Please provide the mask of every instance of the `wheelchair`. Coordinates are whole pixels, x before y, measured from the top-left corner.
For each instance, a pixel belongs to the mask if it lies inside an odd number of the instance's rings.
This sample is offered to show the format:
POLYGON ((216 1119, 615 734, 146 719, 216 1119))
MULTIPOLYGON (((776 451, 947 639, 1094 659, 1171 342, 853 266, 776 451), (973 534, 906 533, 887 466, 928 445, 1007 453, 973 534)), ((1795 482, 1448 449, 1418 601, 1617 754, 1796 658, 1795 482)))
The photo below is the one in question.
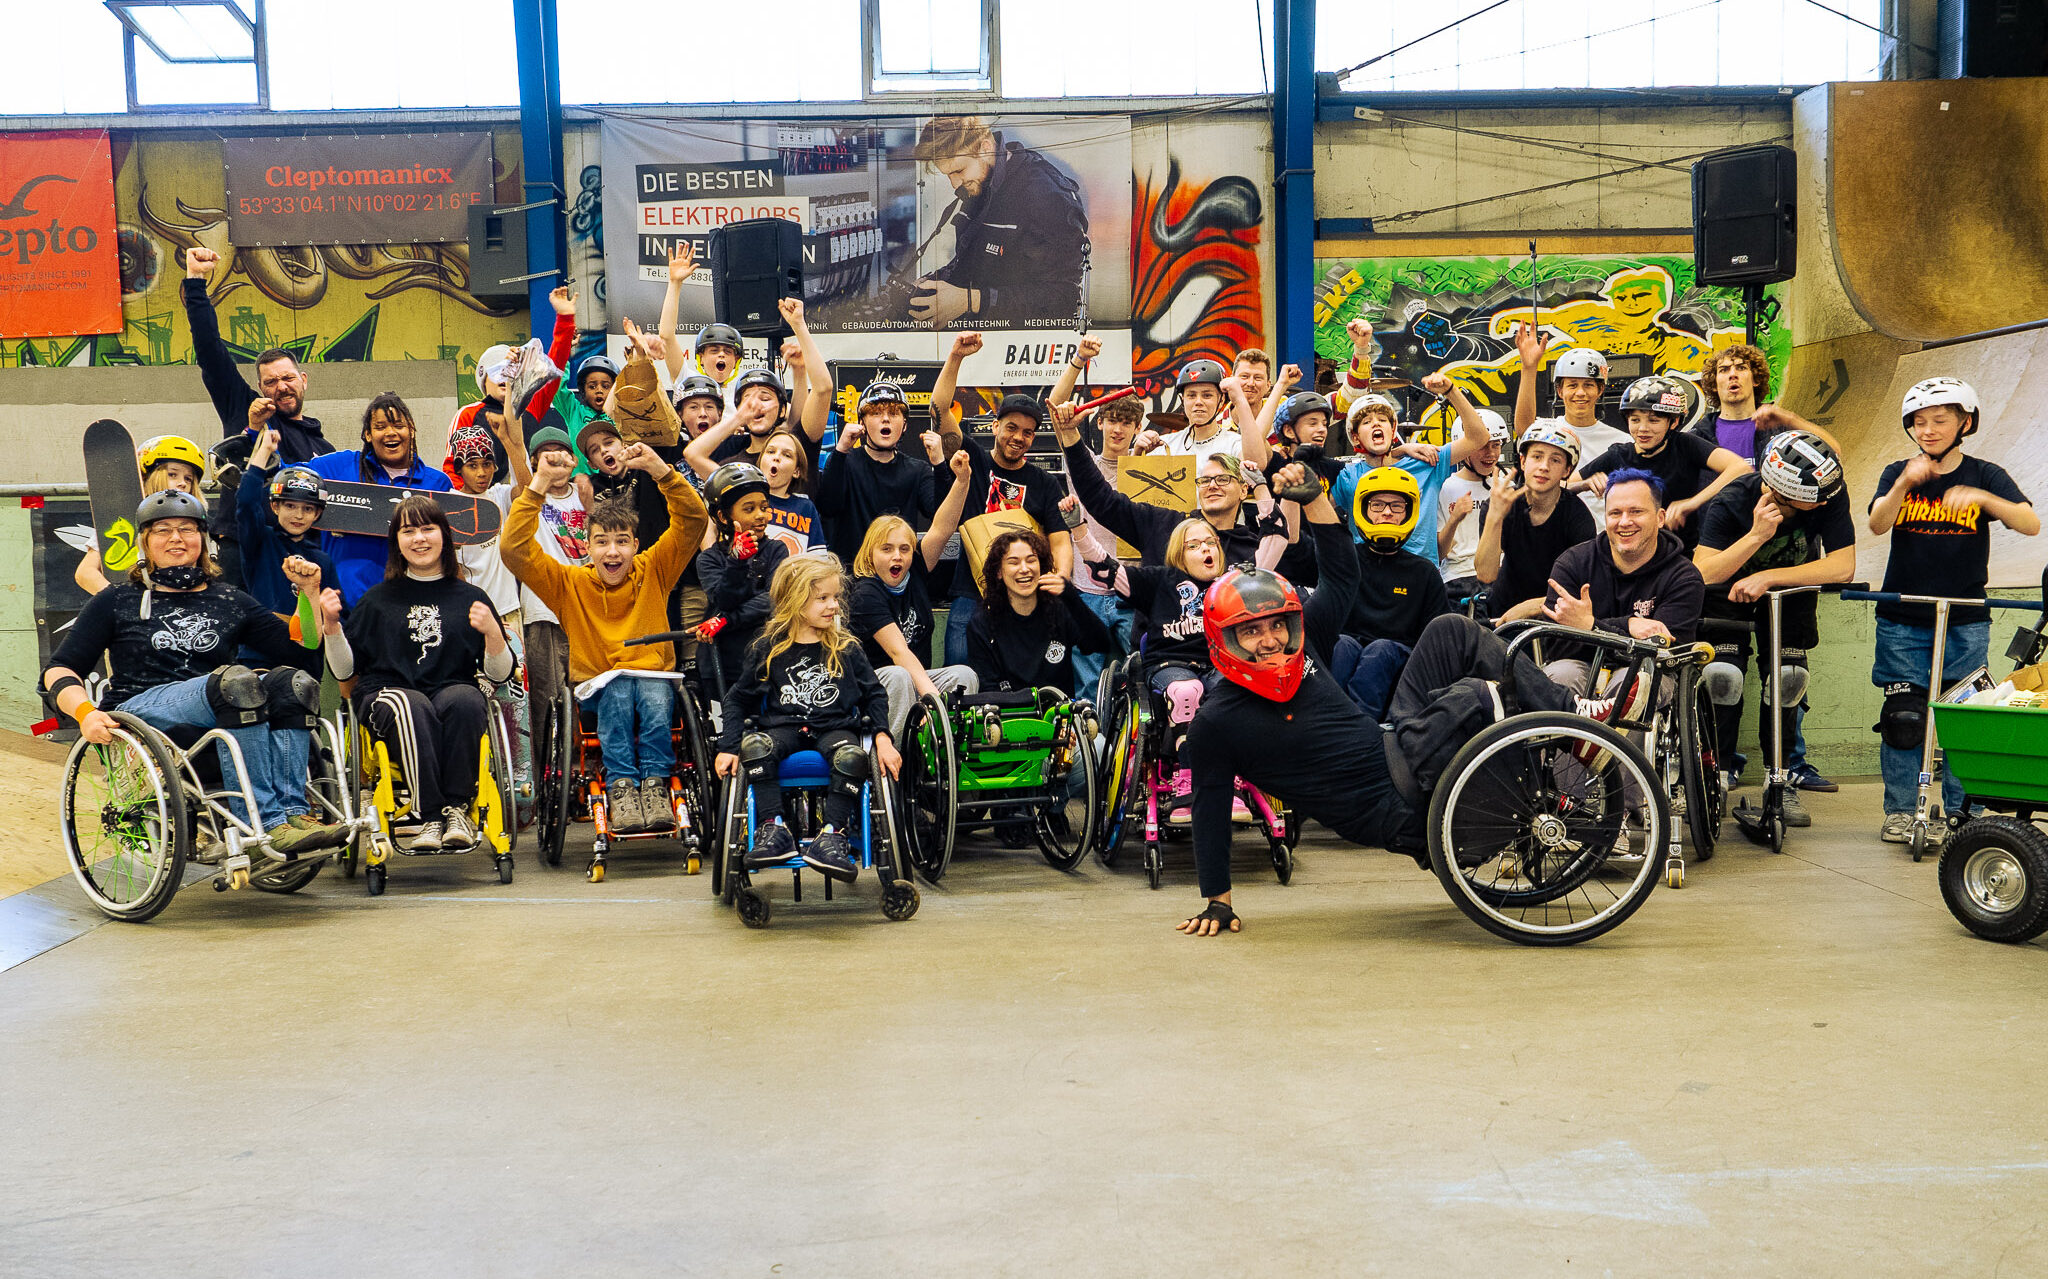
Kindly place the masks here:
MULTIPOLYGON (((1170 833, 1184 833, 1185 827, 1169 821, 1174 800, 1172 770, 1167 759, 1167 724, 1156 695, 1149 687, 1142 653, 1106 665, 1098 685, 1098 703, 1108 736, 1100 762, 1102 778, 1097 788, 1104 802, 1097 826, 1096 853, 1104 867, 1115 867, 1132 827, 1142 828, 1143 864, 1151 888, 1159 890, 1163 881, 1163 838, 1170 833)), ((1291 882, 1300 832, 1299 817, 1274 798, 1238 778, 1233 782, 1234 798, 1242 801, 1267 841, 1270 860, 1280 884, 1291 882)))
MULTIPOLYGON (((880 907, 885 918, 898 923, 915 916, 921 901, 900 851, 905 845, 908 820, 898 783, 882 778, 873 764, 873 735, 864 732, 861 746, 870 756, 869 778, 861 786, 853 829, 844 831, 858 868, 876 874, 882 885, 880 907)), ((756 819, 750 787, 743 771, 723 780, 718 833, 713 854, 713 892, 724 905, 735 907, 744 925, 756 929, 768 927, 772 912, 769 900, 753 880, 769 870, 748 870, 745 857, 752 846, 756 819)), ((823 799, 832 779, 829 763, 818 750, 799 750, 780 762, 778 780, 784 791, 784 819, 801 848, 822 826, 823 799)), ((805 864, 795 853, 775 870, 789 869, 792 879, 792 901, 802 902, 805 864)), ((827 902, 834 898, 834 880, 820 874, 827 902)))
MULTIPOLYGON (((535 743, 534 764, 538 831, 542 858, 549 867, 560 866, 571 821, 590 821, 593 826, 592 852, 585 871, 588 882, 602 882, 606 877, 609 853, 615 841, 674 840, 686 845, 686 874, 700 874, 718 793, 705 715, 690 684, 678 680, 675 701, 677 712, 671 735, 677 762, 668 786, 671 825, 635 833, 612 830, 595 711, 577 706, 572 689, 564 686, 550 710, 542 740, 535 743)), ((688 632, 661 632, 625 641, 630 646, 688 639, 688 632)))
POLYGON ((145 923, 164 910, 184 883, 188 862, 214 867, 213 887, 220 892, 247 887, 278 894, 293 893, 309 884, 329 862, 343 859, 376 818, 359 810, 342 770, 344 729, 340 721, 323 719, 314 730, 307 795, 324 820, 343 826, 346 840, 330 847, 285 854, 273 850, 263 830, 235 815, 229 801, 239 798, 249 814, 257 811, 236 740, 222 729, 158 731, 130 713, 109 711, 117 726, 111 743, 100 747, 80 738, 73 744, 64 769, 60 815, 67 856, 75 877, 96 908, 113 920, 145 923), (214 744, 223 742, 235 765, 240 788, 227 788, 218 769, 214 744))
POLYGON ((1006 844, 1035 842, 1046 862, 1060 871, 1073 871, 1094 844, 1098 814, 1095 737, 1098 730, 1092 706, 1052 688, 922 697, 911 709, 900 748, 904 763, 899 784, 906 820, 905 861, 934 885, 945 876, 962 830, 990 825, 1006 844))
POLYGON ((490 698, 490 682, 479 678, 487 702, 486 731, 479 745, 477 793, 467 813, 479 839, 473 848, 416 850, 399 846, 400 831, 416 827, 425 815, 414 812, 412 795, 390 749, 355 712, 351 698, 344 693, 340 707, 341 740, 349 744, 348 775, 368 824, 340 858, 344 873, 352 879, 360 866, 369 896, 381 896, 386 890, 391 857, 453 856, 482 850, 491 857, 500 885, 513 882, 514 850, 518 837, 511 749, 504 718, 490 698))

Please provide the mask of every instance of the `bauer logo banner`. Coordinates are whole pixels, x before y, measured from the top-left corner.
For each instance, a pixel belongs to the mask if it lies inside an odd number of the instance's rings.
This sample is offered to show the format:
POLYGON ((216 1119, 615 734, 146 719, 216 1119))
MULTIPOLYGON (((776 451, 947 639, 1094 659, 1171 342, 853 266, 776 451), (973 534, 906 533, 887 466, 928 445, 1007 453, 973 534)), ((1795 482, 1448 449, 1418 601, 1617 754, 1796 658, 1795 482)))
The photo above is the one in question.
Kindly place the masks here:
POLYGON ((467 237, 468 207, 494 199, 491 141, 488 133, 230 137, 224 141, 230 243, 240 247, 464 242, 467 237))
POLYGON ((119 257, 115 221, 113 172, 108 134, 102 130, 0 134, 0 333, 10 337, 52 337, 121 332, 123 327, 119 257))

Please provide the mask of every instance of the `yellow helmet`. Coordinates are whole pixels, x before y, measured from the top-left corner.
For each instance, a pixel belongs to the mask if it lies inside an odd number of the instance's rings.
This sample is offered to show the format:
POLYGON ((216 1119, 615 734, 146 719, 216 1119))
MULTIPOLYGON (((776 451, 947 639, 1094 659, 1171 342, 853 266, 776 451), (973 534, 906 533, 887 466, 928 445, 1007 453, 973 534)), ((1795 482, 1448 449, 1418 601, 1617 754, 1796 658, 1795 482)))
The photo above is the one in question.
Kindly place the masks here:
POLYGON ((170 460, 188 463, 202 480, 206 470, 206 457, 197 445, 184 436, 173 434, 154 436, 142 443, 138 450, 138 463, 142 474, 146 477, 156 465, 170 460))
POLYGON ((1370 470, 1360 477, 1353 499, 1353 522, 1367 544, 1379 553, 1391 553, 1401 548, 1416 528, 1420 513, 1421 490, 1417 480, 1407 471, 1397 466, 1381 466, 1370 470), (1366 513, 1368 500, 1372 494, 1388 494, 1406 498, 1408 514, 1397 524, 1369 524, 1366 513))

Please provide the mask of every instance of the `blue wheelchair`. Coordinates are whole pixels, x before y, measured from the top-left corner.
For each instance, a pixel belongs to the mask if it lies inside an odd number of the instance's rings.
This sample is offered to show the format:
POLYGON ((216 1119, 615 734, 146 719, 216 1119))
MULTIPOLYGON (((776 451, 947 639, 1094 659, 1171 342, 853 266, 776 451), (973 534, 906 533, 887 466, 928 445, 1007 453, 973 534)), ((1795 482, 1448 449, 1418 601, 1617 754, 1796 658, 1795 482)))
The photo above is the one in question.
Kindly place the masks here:
MULTIPOLYGON (((852 829, 844 831, 857 867, 876 876, 882 886, 880 905, 886 919, 900 922, 914 916, 921 900, 898 851, 906 847, 906 813, 899 783, 882 777, 873 762, 873 734, 863 734, 862 747, 870 756, 869 778, 862 784, 852 829)), ((774 868, 750 870, 745 863, 755 835, 756 813, 750 786, 743 772, 723 780, 717 850, 713 859, 713 891, 724 904, 736 907, 742 922, 749 928, 765 928, 771 920, 770 900, 754 882, 754 877, 787 868, 792 875, 792 901, 802 902, 805 865, 798 854, 774 868)), ((833 779, 829 763, 817 750, 798 750, 780 762, 777 778, 784 792, 784 818, 797 840, 797 854, 823 825, 823 801, 833 779)), ((827 902, 833 899, 834 883, 829 877, 819 875, 827 902)))

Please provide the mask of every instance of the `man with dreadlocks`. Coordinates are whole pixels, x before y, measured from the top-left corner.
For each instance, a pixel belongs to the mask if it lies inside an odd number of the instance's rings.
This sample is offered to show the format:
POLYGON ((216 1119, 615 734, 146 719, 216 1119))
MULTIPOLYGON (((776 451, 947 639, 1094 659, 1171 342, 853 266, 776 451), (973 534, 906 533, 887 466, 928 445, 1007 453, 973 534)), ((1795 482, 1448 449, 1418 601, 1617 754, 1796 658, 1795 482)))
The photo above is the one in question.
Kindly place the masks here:
MULTIPOLYGON (((417 428, 411 410, 396 392, 384 392, 373 398, 365 411, 360 432, 364 448, 331 452, 312 458, 303 465, 324 480, 382 485, 428 492, 446 492, 455 488, 447 474, 422 462, 417 449, 417 428)), ((388 550, 386 537, 322 532, 322 546, 334 563, 336 582, 346 605, 353 606, 367 590, 384 579, 388 550)))

